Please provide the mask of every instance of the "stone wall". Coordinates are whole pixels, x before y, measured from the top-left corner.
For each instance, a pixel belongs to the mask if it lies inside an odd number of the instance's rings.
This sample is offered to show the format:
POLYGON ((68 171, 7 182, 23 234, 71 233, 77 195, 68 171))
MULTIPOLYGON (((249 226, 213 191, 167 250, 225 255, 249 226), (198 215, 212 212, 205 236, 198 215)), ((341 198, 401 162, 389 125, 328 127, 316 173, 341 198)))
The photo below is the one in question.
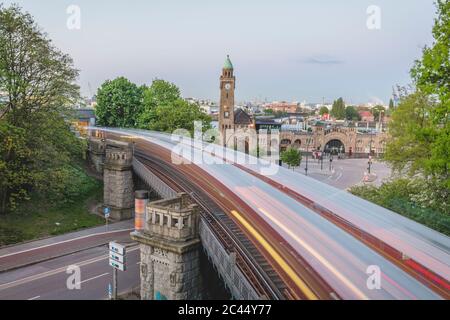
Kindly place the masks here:
POLYGON ((201 244, 198 230, 199 216, 197 206, 187 202, 189 197, 185 194, 180 194, 176 198, 150 202, 147 207, 146 223, 143 231, 131 233, 132 239, 140 243, 141 259, 141 296, 143 300, 164 299, 176 300, 197 299, 201 298, 200 283, 200 265, 199 252, 201 244))
POLYGON ((89 159, 96 172, 101 173, 103 173, 103 167, 105 159, 106 145, 105 140, 100 138, 90 137, 89 138, 89 159))
POLYGON ((117 141, 107 140, 106 143, 106 151, 103 171, 104 181, 104 205, 111 209, 111 217, 116 220, 130 219, 133 215, 134 199, 134 190, 132 166, 133 151, 130 144, 117 141))
POLYGON ((180 254, 155 247, 141 244, 141 299, 146 300, 192 300, 199 299, 200 295, 200 288, 198 279, 199 275, 199 250, 192 250, 183 254, 180 254))
POLYGON ((314 150, 319 150, 323 151, 328 142, 335 140, 339 140, 344 146, 346 155, 351 153, 354 157, 362 156, 367 156, 372 148, 371 154, 376 157, 385 153, 386 143, 388 138, 387 133, 383 132, 374 134, 357 132, 357 128, 351 127, 339 127, 327 129, 320 127, 313 127, 313 131, 310 133, 302 132, 284 131, 280 132, 280 146, 281 150, 285 150, 290 147, 294 147, 305 152, 307 150, 310 152, 314 150))

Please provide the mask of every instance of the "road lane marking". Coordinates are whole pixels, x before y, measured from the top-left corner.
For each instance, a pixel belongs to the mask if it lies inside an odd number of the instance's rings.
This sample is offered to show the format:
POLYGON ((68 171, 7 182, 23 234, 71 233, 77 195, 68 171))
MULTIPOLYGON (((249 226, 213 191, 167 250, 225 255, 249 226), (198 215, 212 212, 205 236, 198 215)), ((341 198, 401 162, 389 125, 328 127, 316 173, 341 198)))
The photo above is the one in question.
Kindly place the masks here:
POLYGON ((134 229, 135 228, 131 228, 129 229, 123 229, 105 232, 97 233, 89 235, 79 237, 72 239, 65 240, 60 242, 49 244, 37 247, 24 250, 12 253, 7 254, 0 256, 0 259, 11 256, 36 250, 61 244, 70 242, 96 236, 109 234, 122 232, 129 231, 133 231, 134 229))
POLYGON ((230 211, 239 221, 256 239, 268 252, 286 273, 294 282, 300 289, 305 295, 308 299, 313 300, 317 300, 318 298, 311 290, 306 284, 295 272, 287 263, 269 243, 261 236, 259 232, 250 225, 236 210, 230 211))
POLYGON ((361 299, 368 300, 369 298, 361 291, 350 281, 342 274, 335 268, 332 265, 332 264, 321 255, 309 245, 301 239, 290 230, 283 224, 263 209, 261 208, 257 208, 274 223, 291 237, 304 248, 329 270, 342 282, 354 292, 361 299))
POLYGON ((32 301, 30 300, 35 300, 40 298, 40 296, 35 296, 35 297, 27 299, 27 300, 32 301))
POLYGON ((91 281, 109 274, 109 272, 105 273, 104 273, 100 275, 96 276, 90 278, 77 283, 76 282, 77 286, 79 284, 81 284, 91 281))
MULTIPOLYGON (((99 257, 94 258, 82 261, 77 263, 73 263, 69 265, 52 270, 39 274, 31 276, 21 279, 10 282, 0 285, 0 291, 30 282, 34 281, 60 273, 65 272, 70 265, 76 265, 80 267, 84 266, 104 260, 108 259, 109 255, 110 254, 106 254, 99 257)), ((137 246, 127 251, 129 253, 138 250, 140 246, 137 246)))

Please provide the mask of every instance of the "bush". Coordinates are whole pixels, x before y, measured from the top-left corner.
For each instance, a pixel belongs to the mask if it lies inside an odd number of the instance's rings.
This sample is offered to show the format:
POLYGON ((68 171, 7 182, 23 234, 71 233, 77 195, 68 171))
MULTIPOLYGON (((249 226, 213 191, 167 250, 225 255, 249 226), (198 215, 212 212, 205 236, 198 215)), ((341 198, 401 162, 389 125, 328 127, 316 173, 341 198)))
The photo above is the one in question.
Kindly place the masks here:
POLYGON ((416 178, 411 180, 403 179, 397 179, 384 183, 380 187, 368 186, 356 186, 351 188, 350 192, 355 195, 384 207, 427 226, 445 234, 450 236, 450 215, 448 209, 449 205, 445 195, 430 181, 420 178, 416 178))

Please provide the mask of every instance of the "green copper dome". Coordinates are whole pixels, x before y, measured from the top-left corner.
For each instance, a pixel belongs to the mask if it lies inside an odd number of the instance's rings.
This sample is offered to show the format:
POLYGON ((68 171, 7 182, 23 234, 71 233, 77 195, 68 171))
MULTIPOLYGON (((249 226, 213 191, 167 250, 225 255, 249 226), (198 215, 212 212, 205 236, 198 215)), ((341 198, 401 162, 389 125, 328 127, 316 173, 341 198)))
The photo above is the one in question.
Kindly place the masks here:
POLYGON ((227 57, 227 58, 224 64, 224 69, 233 69, 233 66, 231 61, 228 54, 227 57))

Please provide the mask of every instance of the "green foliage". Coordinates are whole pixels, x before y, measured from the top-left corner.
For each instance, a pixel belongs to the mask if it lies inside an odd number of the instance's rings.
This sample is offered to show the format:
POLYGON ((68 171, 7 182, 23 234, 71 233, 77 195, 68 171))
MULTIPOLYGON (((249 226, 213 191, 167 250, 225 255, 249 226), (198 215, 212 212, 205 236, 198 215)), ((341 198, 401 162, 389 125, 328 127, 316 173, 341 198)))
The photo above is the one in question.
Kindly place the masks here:
POLYGON ((345 111, 345 103, 343 99, 344 98, 339 98, 339 99, 333 102, 333 104, 331 112, 331 116, 339 120, 341 120, 345 119, 346 114, 345 111))
POLYGON ((27 197, 27 191, 24 187, 32 180, 32 173, 27 170, 26 161, 33 152, 27 147, 26 138, 26 134, 25 130, 11 125, 5 122, 0 120, 0 195, 2 198, 0 200, 1 205, 0 209, 0 213, 4 212, 9 208, 15 208, 17 201, 27 197))
POLYGON ((175 84, 159 79, 157 79, 152 82, 152 85, 145 90, 144 95, 144 107, 147 108, 157 107, 159 105, 164 104, 168 104, 172 103, 181 98, 181 94, 179 88, 175 84))
POLYGON ((71 194, 70 201, 55 204, 48 201, 46 197, 36 193, 33 193, 29 202, 21 203, 16 210, 15 214, 4 215, 0 215, 0 246, 13 244, 47 236, 61 234, 103 224, 104 220, 100 216, 90 213, 90 206, 101 201, 103 188, 101 182, 87 176, 80 171, 80 177, 83 181, 81 189, 71 194))
POLYGON ((447 234, 450 235, 450 180, 448 170, 448 166, 450 162, 450 126, 448 122, 450 107, 449 91, 450 77, 449 43, 450 39, 450 2, 437 0, 438 15, 433 29, 434 43, 432 47, 423 49, 423 58, 416 62, 411 72, 417 90, 411 94, 404 89, 399 105, 392 112, 392 119, 389 125, 389 133, 391 137, 388 142, 385 158, 392 166, 395 171, 409 175, 409 180, 396 180, 377 189, 354 189, 355 193, 447 234))
POLYGON ((158 106, 165 105, 170 105, 181 98, 180 89, 175 85, 166 81, 157 79, 152 82, 152 85, 144 90, 144 94, 143 107, 141 113, 137 117, 137 123, 139 128, 149 129, 152 123, 159 120, 157 116, 156 110, 158 106))
POLYGON ((14 210, 20 201, 29 199, 29 195, 35 191, 45 195, 53 193, 58 197, 65 189, 62 178, 68 183, 72 178, 67 171, 75 159, 83 153, 83 146, 71 131, 67 120, 70 116, 69 106, 79 97, 78 88, 74 83, 79 72, 74 69, 71 58, 57 50, 40 30, 29 14, 21 12, 20 8, 14 5, 8 8, 0 7, 0 91, 5 92, 8 98, 0 107, 0 213, 14 210), (55 193, 55 188, 61 191, 55 193))
POLYGON ((371 111, 374 117, 375 122, 380 120, 380 116, 383 117, 386 115, 386 110, 383 106, 379 105, 373 107, 371 111))
POLYGON ((432 31, 434 39, 433 47, 425 47, 423 50, 423 55, 421 60, 416 61, 415 65, 411 71, 412 76, 418 89, 429 95, 436 95, 440 102, 431 115, 435 123, 447 124, 449 115, 450 105, 450 2, 446 0, 436 0, 437 10, 437 17, 432 31))
POLYGON ((73 68, 73 62, 71 58, 54 47, 51 42, 40 29, 28 13, 22 13, 21 8, 16 5, 12 5, 8 8, 0 7, 0 91, 6 93, 7 99, 0 107, 0 119, 6 119, 13 125, 19 126, 25 121, 30 122, 34 114, 38 112, 64 112, 67 106, 75 102, 79 96, 79 88, 75 83, 79 71, 73 68))
POLYGON ((392 111, 395 107, 393 99, 391 98, 389 102, 389 111, 392 111))
POLYGON ((351 120, 356 121, 360 120, 360 118, 359 114, 356 109, 356 108, 352 106, 348 106, 345 110, 345 119, 347 120, 351 120))
POLYGON ((450 1, 440 0, 436 2, 438 13, 433 29, 434 42, 432 47, 425 47, 423 51, 423 55, 421 60, 417 61, 411 72, 413 78, 417 89, 425 95, 429 96, 433 103, 431 108, 427 108, 427 113, 420 121, 425 124, 417 134, 430 142, 428 146, 424 146, 428 159, 423 160, 425 173, 446 182, 442 185, 447 189, 450 190, 450 179, 448 169, 450 162, 450 125, 449 121, 450 115, 450 1))
POLYGON ((323 106, 322 106, 319 111, 319 114, 322 116, 326 114, 329 114, 329 109, 327 107, 323 106))
POLYGON ((137 123, 137 117, 140 113, 142 109, 144 88, 139 87, 122 76, 111 81, 109 80, 102 84, 97 93, 97 105, 95 111, 98 124, 103 126, 118 127, 135 127, 137 123))
POLYGON ((351 188, 350 192, 360 197, 384 207, 416 221, 445 234, 450 236, 450 205, 443 194, 436 192, 433 182, 419 177, 414 179, 398 179, 384 183, 380 187, 368 186, 356 186, 351 188))
POLYGON ((180 91, 178 87, 173 84, 163 80, 154 80, 151 86, 146 89, 144 93, 144 105, 142 111, 138 117, 138 126, 143 129, 148 129, 158 131, 162 131, 171 133, 178 129, 185 129, 193 133, 194 129, 194 121, 201 121, 203 124, 203 131, 210 128, 211 118, 201 110, 199 106, 188 102, 181 98, 180 91))
POLYGON ((411 176, 428 167, 432 151, 431 147, 435 142, 437 135, 437 130, 430 120, 429 115, 435 104, 428 97, 421 93, 417 92, 403 98, 399 105, 393 113, 391 121, 389 125, 389 132, 391 137, 387 144, 385 160, 392 164, 394 170, 398 171, 402 171, 406 170, 411 176))
POLYGON ((280 158, 282 162, 288 164, 288 166, 294 168, 300 166, 301 161, 302 157, 301 153, 298 149, 294 148, 288 148, 288 150, 281 153, 280 158))
POLYGON ((204 124, 202 130, 204 131, 210 128, 211 118, 201 110, 199 106, 195 104, 192 104, 182 99, 178 99, 172 103, 159 105, 154 109, 154 118, 149 123, 147 128, 151 130, 160 131, 171 133, 178 129, 186 129, 192 134, 194 130, 194 121, 200 121, 204 124))

